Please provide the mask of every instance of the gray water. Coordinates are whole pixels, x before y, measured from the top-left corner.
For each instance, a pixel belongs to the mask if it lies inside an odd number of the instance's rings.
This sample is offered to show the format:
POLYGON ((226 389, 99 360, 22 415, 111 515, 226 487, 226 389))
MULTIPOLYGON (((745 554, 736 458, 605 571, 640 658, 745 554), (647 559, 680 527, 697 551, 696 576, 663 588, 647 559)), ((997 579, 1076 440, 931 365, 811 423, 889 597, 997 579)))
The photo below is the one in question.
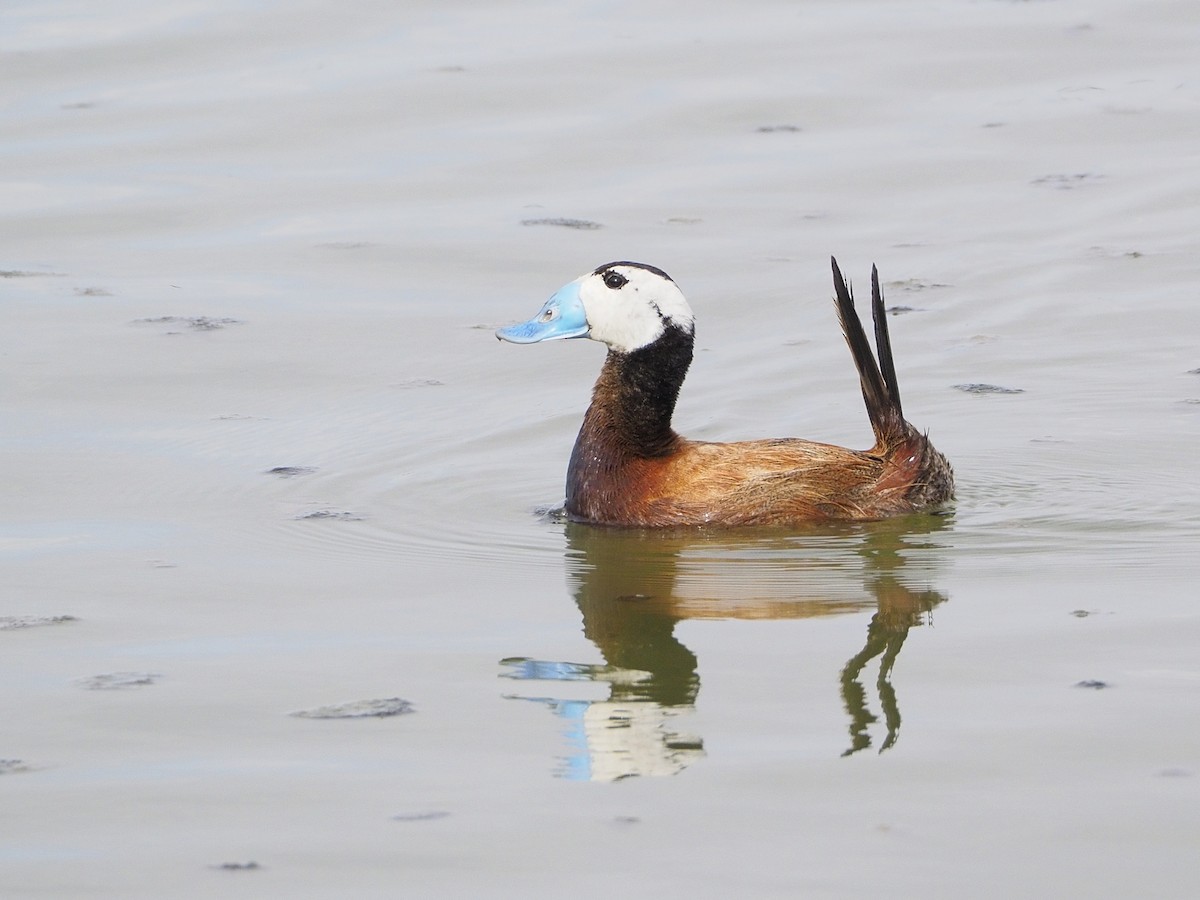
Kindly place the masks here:
POLYGON ((1200 889, 1200 612, 1197 607, 1200 278, 1200 87, 1196 4, 1095 2, 515 3, 128 3, 8 2, 0 12, 0 409, 5 483, 0 518, 0 892, 6 897, 781 896, 1195 896, 1200 889), (492 328, 529 317, 559 285, 609 259, 635 258, 670 271, 697 312, 699 349, 675 421, 686 436, 718 440, 792 435, 864 447, 871 436, 830 300, 829 254, 862 286, 874 261, 885 284, 906 412, 955 463, 960 497, 949 514, 845 528, 642 535, 570 526, 556 518, 567 457, 604 350, 596 344, 497 345, 492 328))

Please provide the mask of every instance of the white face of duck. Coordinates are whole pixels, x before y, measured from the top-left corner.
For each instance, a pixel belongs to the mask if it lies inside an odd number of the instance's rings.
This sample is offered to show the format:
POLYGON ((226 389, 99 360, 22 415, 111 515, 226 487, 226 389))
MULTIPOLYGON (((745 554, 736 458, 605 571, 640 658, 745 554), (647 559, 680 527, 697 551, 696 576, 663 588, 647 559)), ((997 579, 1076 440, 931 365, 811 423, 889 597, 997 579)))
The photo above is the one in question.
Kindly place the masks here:
POLYGON ((497 330, 497 338, 516 343, 532 343, 546 340, 585 337, 600 341, 617 351, 626 353, 653 344, 671 324, 691 334, 693 327, 693 314, 682 293, 670 277, 660 269, 639 263, 616 262, 605 265, 573 281, 554 294, 535 317, 527 322, 497 330))

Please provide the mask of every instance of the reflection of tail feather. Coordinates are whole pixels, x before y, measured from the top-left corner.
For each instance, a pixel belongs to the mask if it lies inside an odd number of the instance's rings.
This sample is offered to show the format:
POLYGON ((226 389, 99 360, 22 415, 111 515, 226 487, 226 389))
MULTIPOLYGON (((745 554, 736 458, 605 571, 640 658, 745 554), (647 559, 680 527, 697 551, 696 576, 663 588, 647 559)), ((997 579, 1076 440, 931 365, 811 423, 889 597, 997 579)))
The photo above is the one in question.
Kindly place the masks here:
POLYGON ((872 745, 867 728, 878 720, 867 708, 865 691, 859 680, 863 668, 875 657, 880 656, 880 666, 876 685, 885 721, 886 735, 880 748, 880 753, 892 747, 898 739, 901 720, 896 692, 890 681, 891 672, 911 627, 921 624, 925 615, 946 598, 936 591, 915 592, 893 579, 887 578, 878 580, 875 586, 879 607, 868 626, 867 641, 862 650, 848 661, 840 676, 844 706, 851 719, 849 731, 852 745, 841 755, 847 756, 872 745))
POLYGON ((908 635, 908 628, 892 632, 892 637, 888 641, 881 660, 877 683, 878 691, 887 729, 887 734, 880 748, 881 753, 893 746, 898 738, 901 719, 895 691, 890 681, 891 670, 908 635))
POLYGON ((878 719, 868 710, 865 691, 858 679, 868 662, 877 656, 884 654, 877 682, 888 732, 880 752, 891 747, 898 737, 900 716, 894 690, 888 680, 892 666, 907 634, 907 629, 899 633, 881 626, 881 614, 875 613, 868 628, 867 642, 863 649, 848 661, 841 674, 843 701, 851 720, 850 727, 851 746, 841 755, 848 756, 871 745, 871 739, 866 729, 878 719))

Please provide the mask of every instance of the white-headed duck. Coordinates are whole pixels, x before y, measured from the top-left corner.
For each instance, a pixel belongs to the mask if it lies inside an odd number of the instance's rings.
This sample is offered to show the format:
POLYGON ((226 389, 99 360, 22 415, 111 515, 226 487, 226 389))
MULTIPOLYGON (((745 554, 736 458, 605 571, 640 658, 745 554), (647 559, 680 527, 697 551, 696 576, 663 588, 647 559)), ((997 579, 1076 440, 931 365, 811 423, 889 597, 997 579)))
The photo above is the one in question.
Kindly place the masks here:
POLYGON ((878 273, 872 267, 872 308, 878 364, 854 307, 852 294, 833 259, 835 303, 841 326, 859 373, 863 396, 876 441, 867 452, 794 438, 722 443, 685 440, 672 429, 671 420, 679 391, 693 357, 694 330, 692 310, 674 281, 657 267, 628 261, 608 263, 568 284, 553 295, 531 321, 497 330, 497 338, 515 343, 585 337, 605 343, 609 350, 571 455, 566 482, 566 513, 576 521, 630 527, 780 525, 809 522, 871 520, 929 509, 950 500, 954 490, 952 467, 929 439, 903 418, 878 273))

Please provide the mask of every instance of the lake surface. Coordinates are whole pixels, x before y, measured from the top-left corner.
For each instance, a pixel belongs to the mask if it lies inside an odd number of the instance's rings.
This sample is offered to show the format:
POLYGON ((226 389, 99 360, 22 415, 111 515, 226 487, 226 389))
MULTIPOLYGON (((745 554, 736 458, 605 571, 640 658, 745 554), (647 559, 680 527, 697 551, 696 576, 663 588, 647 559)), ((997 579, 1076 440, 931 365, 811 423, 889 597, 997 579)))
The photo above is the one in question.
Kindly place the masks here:
POLYGON ((0 12, 0 456, 6 475, 0 512, 0 892, 6 897, 605 897, 990 896, 1193 897, 1200 893, 1200 488, 1195 459, 1200 440, 1200 87, 1195 3, 1046 2, 444 3, 59 2, 8 2, 0 12), (582 528, 556 517, 568 455, 604 351, 597 344, 498 345, 492 329, 530 316, 559 285, 611 259, 640 259, 670 271, 697 312, 698 352, 675 419, 681 433, 713 441, 790 435, 866 447, 871 435, 831 302, 830 254, 863 290, 874 261, 885 285, 906 413, 956 465, 959 499, 948 513, 853 527, 656 534, 582 528))

